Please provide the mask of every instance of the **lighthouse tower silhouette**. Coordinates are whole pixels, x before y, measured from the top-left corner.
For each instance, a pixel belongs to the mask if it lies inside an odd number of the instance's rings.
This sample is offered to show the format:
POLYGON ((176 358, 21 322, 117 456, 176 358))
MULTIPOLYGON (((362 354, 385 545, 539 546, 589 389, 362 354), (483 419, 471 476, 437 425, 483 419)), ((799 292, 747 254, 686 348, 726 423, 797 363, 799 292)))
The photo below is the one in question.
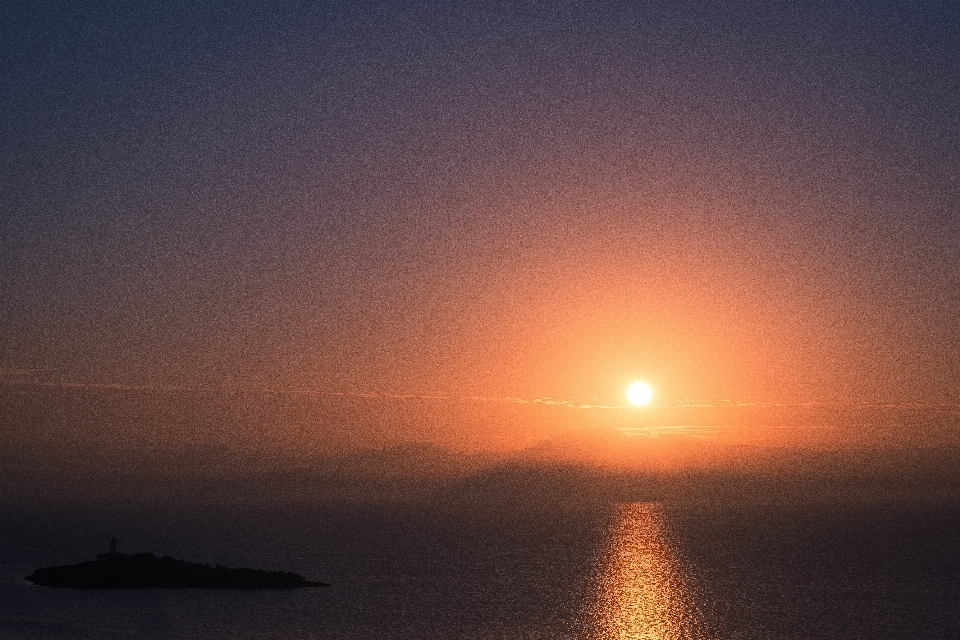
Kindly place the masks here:
POLYGON ((97 560, 102 561, 107 561, 116 558, 124 554, 117 553, 117 542, 116 538, 111 538, 109 546, 110 550, 108 553, 102 553, 97 555, 97 560))

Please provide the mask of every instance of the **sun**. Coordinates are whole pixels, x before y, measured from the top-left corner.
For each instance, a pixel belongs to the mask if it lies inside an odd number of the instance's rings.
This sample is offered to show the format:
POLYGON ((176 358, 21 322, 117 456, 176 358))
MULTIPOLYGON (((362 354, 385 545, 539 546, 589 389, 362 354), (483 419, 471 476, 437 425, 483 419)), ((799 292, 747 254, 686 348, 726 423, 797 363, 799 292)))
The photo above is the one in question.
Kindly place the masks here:
POLYGON ((629 401, 634 405, 640 406, 648 403, 653 398, 653 391, 648 385, 642 382, 635 382, 628 387, 626 394, 629 401))

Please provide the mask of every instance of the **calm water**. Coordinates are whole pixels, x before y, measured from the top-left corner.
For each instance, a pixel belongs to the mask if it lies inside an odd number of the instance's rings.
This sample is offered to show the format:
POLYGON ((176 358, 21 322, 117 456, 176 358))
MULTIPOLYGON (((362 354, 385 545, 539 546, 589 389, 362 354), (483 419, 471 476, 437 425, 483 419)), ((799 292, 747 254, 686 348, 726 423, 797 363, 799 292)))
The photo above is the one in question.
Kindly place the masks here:
POLYGON ((632 503, 585 509, 471 509, 455 513, 441 506, 255 509, 198 509, 174 512, 155 508, 82 514, 69 511, 40 515, 20 509, 0 513, 0 638, 647 638, 787 639, 800 638, 960 638, 960 508, 944 506, 693 507, 650 503, 632 503), (21 578, 38 566, 85 561, 104 549, 110 536, 117 535, 125 552, 148 550, 189 560, 294 571, 333 583, 331 588, 288 591, 133 590, 91 591, 34 587, 21 578))

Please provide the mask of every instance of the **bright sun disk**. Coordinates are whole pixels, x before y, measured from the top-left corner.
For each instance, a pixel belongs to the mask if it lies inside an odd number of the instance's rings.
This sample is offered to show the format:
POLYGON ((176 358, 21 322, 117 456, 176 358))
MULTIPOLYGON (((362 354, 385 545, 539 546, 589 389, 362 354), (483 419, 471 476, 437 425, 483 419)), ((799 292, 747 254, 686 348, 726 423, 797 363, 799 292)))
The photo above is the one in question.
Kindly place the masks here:
POLYGON ((653 393, 652 389, 646 384, 642 382, 636 382, 629 386, 626 393, 628 400, 633 404, 638 406, 646 404, 652 399, 653 393))

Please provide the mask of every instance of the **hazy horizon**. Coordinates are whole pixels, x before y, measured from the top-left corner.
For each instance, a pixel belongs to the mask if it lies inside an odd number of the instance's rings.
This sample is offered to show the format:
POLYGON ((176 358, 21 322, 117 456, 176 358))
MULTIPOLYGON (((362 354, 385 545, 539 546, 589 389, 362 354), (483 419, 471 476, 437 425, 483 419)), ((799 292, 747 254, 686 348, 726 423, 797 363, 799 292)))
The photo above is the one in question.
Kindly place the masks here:
POLYGON ((4 504, 89 504, 140 501, 189 505, 198 500, 274 502, 383 501, 421 499, 478 500, 484 494, 469 488, 477 482, 495 482, 499 498, 507 503, 545 493, 570 506, 641 496, 713 502, 735 500, 949 500, 960 488, 960 406, 740 406, 734 405, 585 408, 564 404, 525 403, 470 399, 365 397, 267 393, 6 385, 0 388, 0 408, 7 424, 0 450, 5 488, 0 494, 4 504))

